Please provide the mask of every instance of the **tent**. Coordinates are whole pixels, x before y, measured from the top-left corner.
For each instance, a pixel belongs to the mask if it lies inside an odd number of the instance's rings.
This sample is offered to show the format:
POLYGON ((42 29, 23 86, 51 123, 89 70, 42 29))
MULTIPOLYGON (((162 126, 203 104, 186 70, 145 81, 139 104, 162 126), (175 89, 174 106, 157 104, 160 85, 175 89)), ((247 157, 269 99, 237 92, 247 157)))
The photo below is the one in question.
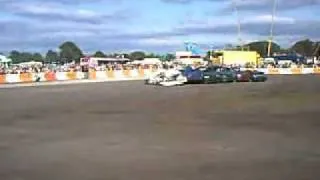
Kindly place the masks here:
POLYGON ((19 63, 19 65, 23 66, 27 66, 38 65, 42 65, 42 62, 41 62, 29 61, 31 62, 27 62, 19 63))
POLYGON ((161 62, 159 58, 146 58, 143 60, 139 61, 137 60, 132 62, 132 64, 137 64, 150 65, 161 64, 161 62))
POLYGON ((5 68, 8 68, 10 62, 11 64, 12 60, 11 59, 6 57, 7 56, 1 55, 0 56, 0 65, 3 64, 5 68))
POLYGON ((7 56, 1 55, 0 56, 0 63, 8 63, 13 61, 11 59, 6 57, 7 56))

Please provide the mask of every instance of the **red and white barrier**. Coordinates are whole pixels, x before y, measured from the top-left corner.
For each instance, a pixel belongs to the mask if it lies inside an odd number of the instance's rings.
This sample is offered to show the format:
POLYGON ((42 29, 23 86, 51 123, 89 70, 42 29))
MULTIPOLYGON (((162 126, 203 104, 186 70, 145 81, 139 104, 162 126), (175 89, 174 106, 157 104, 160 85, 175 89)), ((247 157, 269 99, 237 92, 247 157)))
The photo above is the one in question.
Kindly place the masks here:
MULTIPOLYGON (((32 73, 12 74, 0 75, 0 84, 28 83, 33 82, 39 77, 41 82, 56 81, 63 81, 80 80, 87 79, 92 80, 111 81, 134 80, 141 80, 146 78, 153 72, 158 70, 156 69, 144 69, 140 69, 128 70, 119 70, 97 71, 91 71, 87 73, 85 72, 60 72, 52 73, 54 72, 42 73, 32 73)), ((294 74, 298 75, 305 74, 320 74, 320 68, 263 68, 259 68, 255 69, 263 72, 266 74, 294 74)))

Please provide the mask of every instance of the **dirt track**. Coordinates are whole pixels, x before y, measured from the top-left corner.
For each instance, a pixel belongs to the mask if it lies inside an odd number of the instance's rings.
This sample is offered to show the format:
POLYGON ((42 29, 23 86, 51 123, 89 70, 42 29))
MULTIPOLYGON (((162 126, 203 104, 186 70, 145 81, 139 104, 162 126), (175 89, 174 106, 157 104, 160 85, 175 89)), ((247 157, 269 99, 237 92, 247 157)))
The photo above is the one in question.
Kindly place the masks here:
POLYGON ((320 105, 320 76, 273 76, 267 83, 243 83, 208 85, 194 85, 170 88, 146 86, 139 82, 120 82, 8 89, 0 89, 0 180, 7 180, 190 180, 318 180, 320 176, 320 105))

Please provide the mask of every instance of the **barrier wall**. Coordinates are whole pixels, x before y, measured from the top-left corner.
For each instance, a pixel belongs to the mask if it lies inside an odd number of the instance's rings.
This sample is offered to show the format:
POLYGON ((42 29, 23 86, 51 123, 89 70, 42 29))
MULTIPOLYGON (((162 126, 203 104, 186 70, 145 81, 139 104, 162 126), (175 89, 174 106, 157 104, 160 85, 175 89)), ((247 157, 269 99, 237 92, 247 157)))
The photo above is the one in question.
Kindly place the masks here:
POLYGON ((144 79, 150 75, 153 71, 156 71, 156 69, 135 69, 133 70, 119 70, 111 71, 93 71, 89 72, 89 76, 88 79, 95 80, 104 80, 115 81, 120 80, 118 81, 125 80, 140 80, 144 79))
POLYGON ((79 72, 60 72, 52 73, 54 72, 42 73, 30 73, 16 74, 12 74, 0 75, 0 84, 4 84, 23 83, 35 82, 37 78, 40 78, 40 82, 57 81, 80 80, 84 79, 95 80, 110 81, 133 80, 142 80, 149 76, 153 72, 158 70, 156 69, 136 69, 132 70, 115 70, 101 71, 79 72))
MULTIPOLYGON (((37 73, 39 74, 34 73, 12 74, 0 75, 0 84, 4 84, 23 83, 35 82, 38 77, 40 78, 40 82, 57 81, 79 80, 86 79, 93 80, 110 81, 133 80, 140 80, 144 79, 149 76, 153 72, 158 70, 156 69, 136 69, 132 70, 120 70, 98 71, 90 71, 89 73, 81 72, 59 72, 55 73, 51 72, 45 73, 37 73)), ((261 69, 255 69, 263 72, 266 74, 298 74, 296 75, 303 74, 320 74, 320 68, 275 68, 265 69, 267 68, 261 69)), ((247 70, 252 70, 251 68, 247 70)))
POLYGON ((292 75, 297 74, 295 75, 308 74, 320 74, 320 68, 259 68, 255 69, 245 68, 240 68, 243 70, 256 70, 266 73, 264 74, 268 74, 273 75, 271 74, 278 75, 282 74, 285 75, 292 75))
POLYGON ((57 81, 76 80, 86 79, 85 76, 86 73, 80 72, 58 72, 56 73, 50 72, 46 73, 28 73, 16 74, 12 74, 0 75, 0 84, 11 83, 24 83, 35 82, 37 78, 40 78, 40 82, 57 81))

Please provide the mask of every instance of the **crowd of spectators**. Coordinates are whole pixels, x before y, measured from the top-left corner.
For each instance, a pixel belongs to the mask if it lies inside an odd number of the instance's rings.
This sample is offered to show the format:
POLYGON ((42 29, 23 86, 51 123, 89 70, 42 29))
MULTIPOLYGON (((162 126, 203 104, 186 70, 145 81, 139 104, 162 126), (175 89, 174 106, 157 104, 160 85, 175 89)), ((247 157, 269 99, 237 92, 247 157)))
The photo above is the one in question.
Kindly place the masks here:
POLYGON ((12 74, 31 73, 50 72, 62 72, 77 71, 81 71, 81 67, 76 65, 63 66, 49 65, 40 65, 36 64, 38 65, 14 65, 7 67, 0 65, 0 74, 12 74))
POLYGON ((7 67, 3 66, 5 65, 0 65, 0 73, 1 75, 8 74, 13 74, 30 73, 51 72, 86 72, 90 69, 97 71, 116 70, 122 70, 141 69, 145 69, 156 68, 159 66, 155 65, 146 65, 126 64, 108 64, 92 67, 87 67, 78 65, 80 64, 60 65, 51 65, 47 64, 45 65, 14 65, 7 67))

